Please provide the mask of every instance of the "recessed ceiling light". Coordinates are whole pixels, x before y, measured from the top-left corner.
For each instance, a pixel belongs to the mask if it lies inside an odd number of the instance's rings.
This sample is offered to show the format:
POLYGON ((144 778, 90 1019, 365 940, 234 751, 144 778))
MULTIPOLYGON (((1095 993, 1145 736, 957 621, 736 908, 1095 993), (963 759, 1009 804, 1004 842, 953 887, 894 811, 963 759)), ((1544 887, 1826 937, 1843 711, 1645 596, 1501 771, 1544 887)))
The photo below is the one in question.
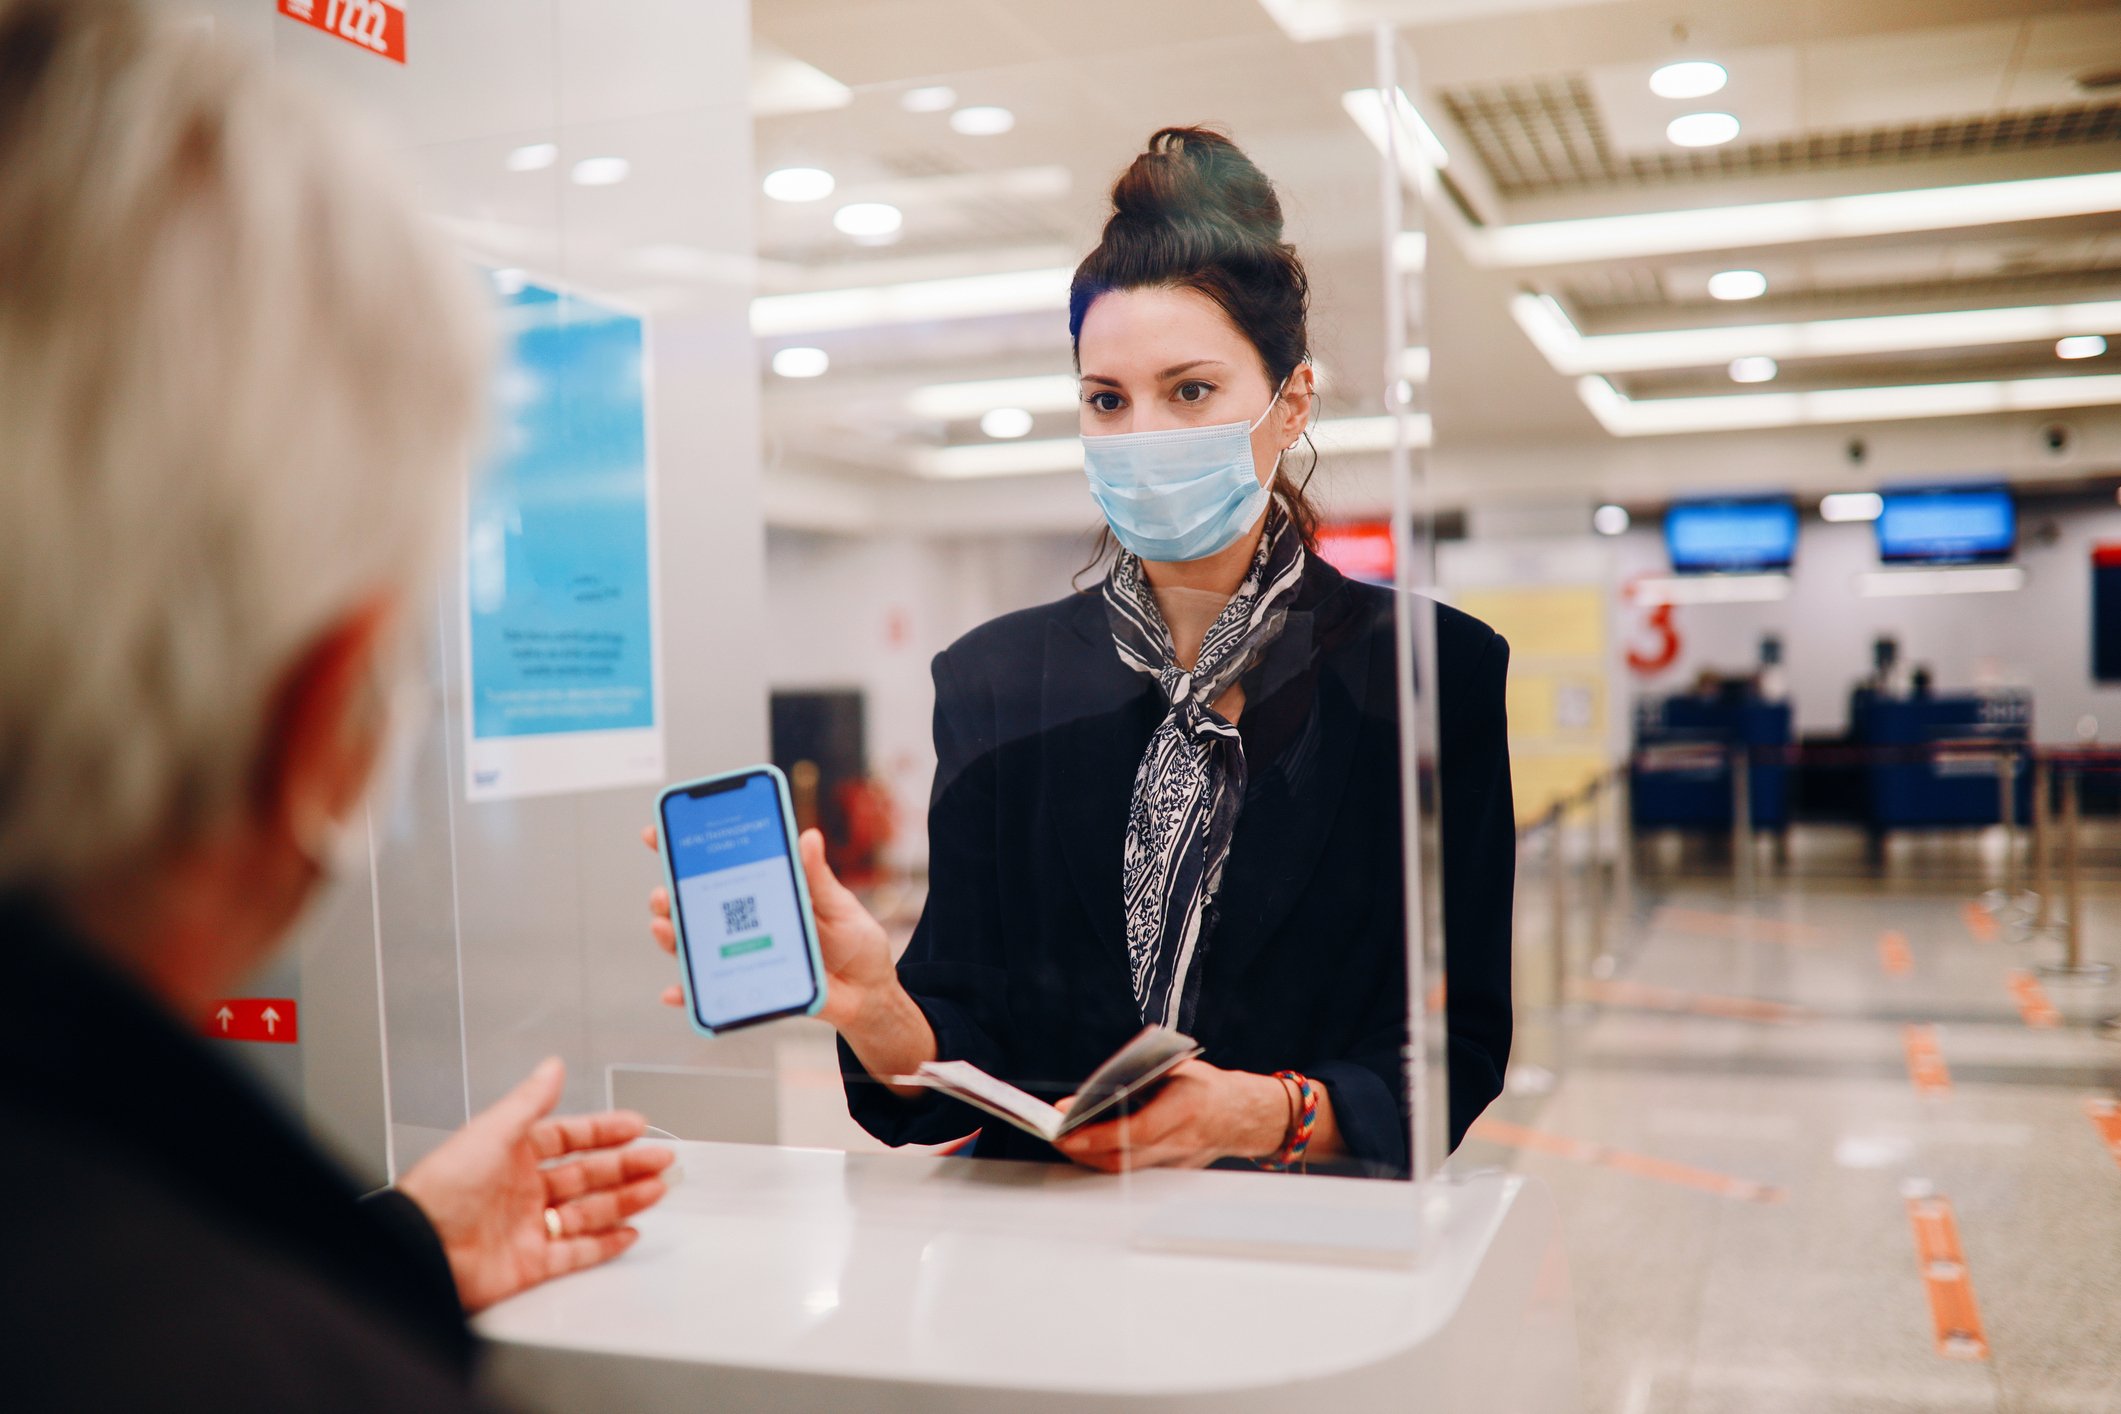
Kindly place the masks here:
POLYGON ((1758 271, 1740 269, 1721 271, 1711 275, 1707 283, 1707 290, 1712 298, 1727 301, 1749 300, 1761 296, 1767 288, 1766 278, 1758 271))
POLYGON ((627 159, 620 157, 594 157, 578 161, 572 169, 572 179, 577 185, 590 186, 613 185, 624 180, 630 172, 630 164, 627 159))
POLYGON ((1728 76, 1723 66, 1709 61, 1683 61, 1664 65, 1650 75, 1649 85, 1653 93, 1660 97, 1674 99, 1692 99, 1715 93, 1725 87, 1728 76))
POLYGON ((1876 492, 1830 493, 1821 499, 1819 510, 1823 520, 1838 523, 1876 521, 1882 514, 1882 497, 1876 492))
POLYGON ((2055 351, 2058 357, 2067 360, 2085 359, 2101 356, 2107 351, 2107 343, 2104 337, 2099 335, 2068 336, 2057 341, 2055 351))
POLYGON ((813 378, 821 375, 829 369, 830 361, 826 351, 817 347, 797 346, 779 349, 772 355, 771 366, 776 375, 789 378, 813 378))
POLYGON ((1731 142, 1741 129, 1738 119, 1731 114, 1718 112, 1704 112, 1684 115, 1674 119, 1667 126, 1667 138, 1676 145, 1689 148, 1711 147, 1731 142))
POLYGON ((558 149, 555 143, 537 143, 517 147, 510 152, 504 162, 508 171, 521 173, 549 168, 557 159, 558 149))
POLYGON ((901 95, 900 102, 904 110, 915 113, 929 113, 947 110, 955 105, 957 98, 956 91, 948 86, 933 85, 911 89, 901 95))
POLYGON ((1015 407, 1000 407, 988 411, 980 419, 980 427, 983 433, 991 438, 1006 440, 1025 437, 1033 427, 1033 419, 1030 411, 1015 407))
POLYGON ((1760 383, 1773 380, 1779 370, 1775 360, 1768 356, 1744 356, 1729 363, 1728 374, 1733 381, 1741 383, 1760 383))
POLYGON ((774 200, 792 203, 812 202, 831 195, 836 183, 830 173, 821 169, 806 167, 788 167, 774 170, 766 174, 762 184, 765 195, 774 200))
POLYGON ((885 203, 862 202, 844 205, 834 213, 833 224, 840 232, 857 237, 880 237, 892 235, 899 231, 903 223, 903 215, 899 208, 885 203))
POLYGON ((953 130, 962 135, 977 136, 999 135, 1010 131, 1015 125, 1014 115, 1008 109, 996 106, 972 106, 959 109, 951 114, 950 123, 953 130))
POLYGON ((1617 505, 1607 504, 1599 506, 1594 512, 1592 522, 1594 530, 1602 536, 1617 536, 1625 532, 1631 524, 1631 518, 1626 509, 1617 505))

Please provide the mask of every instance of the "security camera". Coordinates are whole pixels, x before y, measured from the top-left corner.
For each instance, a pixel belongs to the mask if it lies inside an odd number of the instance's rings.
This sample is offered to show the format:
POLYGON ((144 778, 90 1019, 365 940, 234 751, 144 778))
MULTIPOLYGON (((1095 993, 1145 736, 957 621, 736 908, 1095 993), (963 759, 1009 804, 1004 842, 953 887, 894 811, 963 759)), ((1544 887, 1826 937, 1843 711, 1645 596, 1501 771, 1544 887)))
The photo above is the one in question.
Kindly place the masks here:
POLYGON ((1862 438, 1853 438, 1848 443, 1846 449, 1846 455, 1849 462, 1853 465, 1860 465, 1867 459, 1868 451, 1867 445, 1862 438))
POLYGON ((2074 438, 2071 429, 2063 424, 2056 423, 2047 425, 2041 428, 2038 435, 2040 444, 2050 455, 2061 456, 2067 453, 2074 438))

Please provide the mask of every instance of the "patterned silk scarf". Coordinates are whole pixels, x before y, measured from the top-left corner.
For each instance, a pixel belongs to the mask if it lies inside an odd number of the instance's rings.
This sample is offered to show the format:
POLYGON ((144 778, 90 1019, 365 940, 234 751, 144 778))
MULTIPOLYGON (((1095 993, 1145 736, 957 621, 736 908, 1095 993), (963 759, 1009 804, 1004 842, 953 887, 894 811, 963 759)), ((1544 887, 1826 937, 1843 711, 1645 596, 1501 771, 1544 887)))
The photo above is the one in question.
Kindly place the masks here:
POLYGON ((1307 561, 1301 537, 1278 501, 1269 510, 1265 534, 1244 580, 1208 631, 1192 673, 1177 667, 1172 638, 1137 557, 1123 551, 1104 585, 1104 599, 1119 658, 1127 666, 1155 680, 1170 706, 1141 759, 1133 787, 1123 855, 1123 892, 1133 988, 1143 1021, 1187 1028, 1193 1023, 1204 928, 1217 893, 1246 787, 1246 765, 1238 729, 1211 707, 1254 663, 1280 632, 1307 561))

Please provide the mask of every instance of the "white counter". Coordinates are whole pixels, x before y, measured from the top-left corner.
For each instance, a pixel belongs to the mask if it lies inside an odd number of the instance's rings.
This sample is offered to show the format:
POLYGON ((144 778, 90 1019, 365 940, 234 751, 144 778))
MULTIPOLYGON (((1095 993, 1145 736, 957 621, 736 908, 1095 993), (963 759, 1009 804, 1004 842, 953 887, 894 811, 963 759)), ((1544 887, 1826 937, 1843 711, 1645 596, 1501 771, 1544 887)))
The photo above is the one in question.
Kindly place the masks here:
POLYGON ((1334 1223, 1403 1227, 1415 1193, 1406 1184, 1217 1171, 1106 1177, 1059 1165, 679 1143, 683 1176, 666 1200, 640 1221, 641 1241, 616 1263, 540 1287, 481 1316, 493 1384, 516 1402, 547 1410, 794 1410, 1375 1409, 1561 1411, 1578 1407, 1567 1273, 1552 1201, 1535 1181, 1492 1173, 1425 1188, 1425 1250, 1419 1263, 1296 1260, 1260 1255, 1196 1255, 1144 1250, 1141 1235, 1175 1211, 1260 1215, 1262 1227, 1301 1208, 1334 1223))

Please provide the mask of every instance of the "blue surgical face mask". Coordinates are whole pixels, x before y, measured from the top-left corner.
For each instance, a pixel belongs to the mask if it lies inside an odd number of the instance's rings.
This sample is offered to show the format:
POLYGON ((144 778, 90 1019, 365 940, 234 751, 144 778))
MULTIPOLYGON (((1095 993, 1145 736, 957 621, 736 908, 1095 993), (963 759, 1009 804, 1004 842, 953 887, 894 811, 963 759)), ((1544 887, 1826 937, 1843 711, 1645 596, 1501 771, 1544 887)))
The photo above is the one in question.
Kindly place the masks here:
POLYGON ((1280 402, 1282 388, 1277 388, 1275 398, 1252 424, 1234 423, 1083 438, 1085 468, 1092 493, 1118 542, 1143 560, 1169 563, 1207 558, 1235 543, 1265 513, 1272 487, 1259 481, 1250 436, 1280 402))

